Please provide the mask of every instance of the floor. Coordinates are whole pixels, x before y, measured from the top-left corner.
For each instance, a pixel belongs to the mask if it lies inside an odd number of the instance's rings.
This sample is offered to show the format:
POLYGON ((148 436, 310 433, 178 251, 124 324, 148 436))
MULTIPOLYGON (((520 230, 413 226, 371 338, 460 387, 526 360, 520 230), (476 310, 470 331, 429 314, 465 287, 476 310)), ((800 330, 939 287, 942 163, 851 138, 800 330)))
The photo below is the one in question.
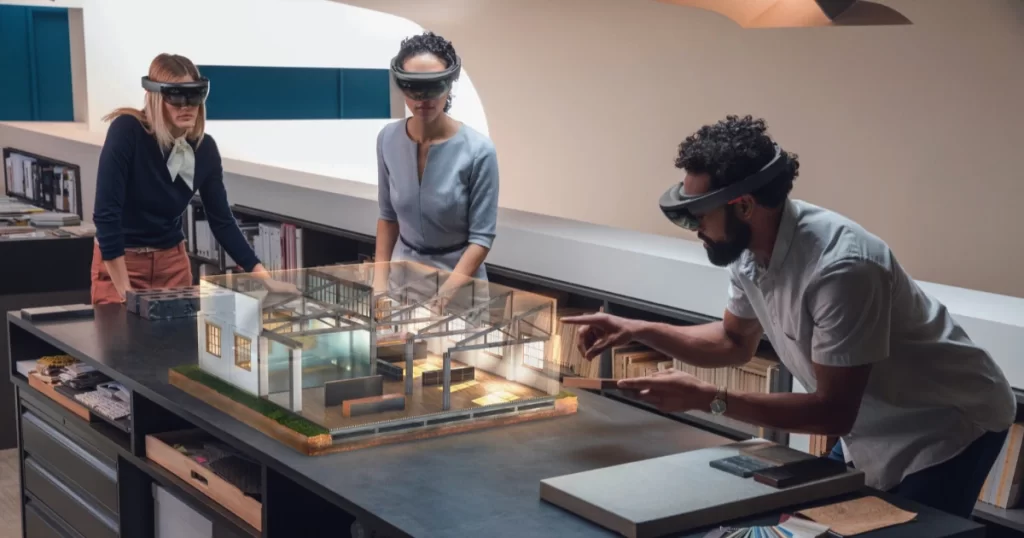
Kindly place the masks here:
POLYGON ((0 450, 0 538, 13 538, 21 536, 19 490, 18 453, 17 449, 0 450))

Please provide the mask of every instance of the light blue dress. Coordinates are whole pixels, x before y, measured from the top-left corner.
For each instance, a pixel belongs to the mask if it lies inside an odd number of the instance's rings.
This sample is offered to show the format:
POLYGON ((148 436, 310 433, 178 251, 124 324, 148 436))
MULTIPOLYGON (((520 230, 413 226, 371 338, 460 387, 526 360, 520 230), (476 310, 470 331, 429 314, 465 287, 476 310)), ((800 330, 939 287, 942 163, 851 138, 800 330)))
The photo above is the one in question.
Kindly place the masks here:
MULTIPOLYGON (((416 142, 411 139, 406 130, 406 119, 386 125, 379 134, 377 142, 379 218, 389 221, 397 221, 400 235, 392 255, 393 261, 410 260, 448 271, 453 270, 469 244, 478 244, 489 249, 495 239, 499 188, 499 177, 496 151, 489 138, 463 123, 453 138, 430 146, 422 182, 418 179, 416 142), (442 249, 460 245, 453 252, 424 254, 416 250, 442 249)), ((473 278, 486 280, 488 275, 482 263, 473 278)))

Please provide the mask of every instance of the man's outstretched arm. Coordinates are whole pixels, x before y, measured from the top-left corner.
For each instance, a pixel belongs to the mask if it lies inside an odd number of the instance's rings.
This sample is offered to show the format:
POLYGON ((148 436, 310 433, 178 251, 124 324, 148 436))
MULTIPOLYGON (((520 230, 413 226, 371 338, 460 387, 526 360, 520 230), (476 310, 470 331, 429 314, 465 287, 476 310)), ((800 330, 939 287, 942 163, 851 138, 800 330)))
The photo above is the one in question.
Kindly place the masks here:
POLYGON ((580 351, 588 360, 592 360, 608 349, 634 342, 641 343, 669 357, 675 358, 699 367, 714 368, 738 365, 748 362, 755 352, 763 330, 757 319, 741 318, 726 310, 723 320, 695 326, 679 326, 623 318, 602 313, 562 318, 563 322, 572 325, 579 325, 577 343, 580 351))
MULTIPOLYGON (((839 261, 824 269, 821 276, 807 289, 808 303, 815 327, 809 346, 816 385, 810 394, 727 392, 727 416, 756 425, 782 429, 793 432, 844 436, 853 427, 874 363, 888 358, 891 316, 891 285, 889 275, 884 267, 872 261, 852 259, 839 261)), ((719 388, 682 372, 661 372, 650 377, 619 381, 620 388, 639 391, 638 397, 666 410, 708 410, 719 388)))

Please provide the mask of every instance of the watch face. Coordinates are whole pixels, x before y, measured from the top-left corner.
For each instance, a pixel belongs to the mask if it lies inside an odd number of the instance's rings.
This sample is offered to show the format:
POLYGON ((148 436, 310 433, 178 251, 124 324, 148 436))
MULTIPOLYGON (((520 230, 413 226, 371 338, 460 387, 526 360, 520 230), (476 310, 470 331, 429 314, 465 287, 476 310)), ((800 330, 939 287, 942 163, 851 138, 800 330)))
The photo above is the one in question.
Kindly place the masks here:
POLYGON ((714 415, 719 415, 723 414, 726 410, 726 402, 720 399, 714 399, 711 404, 711 410, 714 415))

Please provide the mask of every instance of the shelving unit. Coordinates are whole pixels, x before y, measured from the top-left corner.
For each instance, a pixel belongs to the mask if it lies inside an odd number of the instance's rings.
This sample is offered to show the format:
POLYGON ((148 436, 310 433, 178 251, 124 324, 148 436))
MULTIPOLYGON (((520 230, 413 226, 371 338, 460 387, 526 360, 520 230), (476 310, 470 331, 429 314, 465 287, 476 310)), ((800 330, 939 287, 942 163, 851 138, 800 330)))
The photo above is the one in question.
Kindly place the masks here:
POLYGON ((33 205, 48 211, 76 214, 82 220, 83 212, 80 166, 15 148, 8 147, 2 149, 2 162, 4 170, 4 187, 6 195, 33 205), (20 179, 22 184, 15 185, 20 179))

